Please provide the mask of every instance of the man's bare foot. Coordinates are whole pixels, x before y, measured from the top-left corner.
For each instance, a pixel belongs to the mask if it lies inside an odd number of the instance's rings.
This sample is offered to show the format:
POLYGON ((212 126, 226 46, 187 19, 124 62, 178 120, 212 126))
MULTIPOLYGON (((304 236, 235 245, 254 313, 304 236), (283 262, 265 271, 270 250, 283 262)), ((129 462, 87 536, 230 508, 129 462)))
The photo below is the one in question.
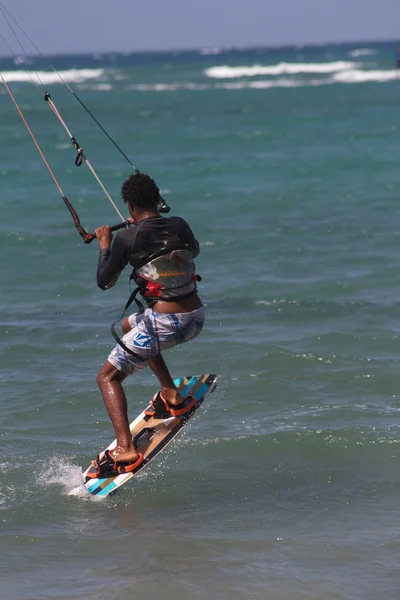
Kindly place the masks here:
POLYGON ((133 448, 128 450, 124 450, 121 446, 117 446, 109 452, 111 456, 117 463, 126 462, 135 462, 139 457, 138 452, 133 448))
POLYGON ((189 412, 196 404, 196 400, 193 396, 188 396, 184 400, 176 390, 173 396, 165 397, 162 390, 155 395, 148 408, 144 410, 144 415, 152 417, 156 419, 165 419, 172 416, 175 417, 182 416, 189 412))
POLYGON ((181 404, 184 400, 180 394, 176 389, 166 388, 162 388, 161 390, 161 394, 164 399, 165 400, 172 406, 181 404))
POLYGON ((142 454, 136 452, 136 459, 134 453, 132 458, 132 453, 128 450, 120 452, 116 451, 121 447, 117 447, 114 457, 110 450, 105 450, 102 454, 98 456, 96 461, 92 461, 92 468, 88 471, 87 476, 89 479, 113 477, 122 474, 132 473, 138 469, 142 464, 144 459, 142 454))
MULTIPOLYGON (((132 463, 139 459, 139 454, 135 449, 129 450, 125 450, 118 446, 113 449, 109 451, 109 455, 115 460, 117 464, 122 463, 132 463)), ((105 457, 105 451, 99 457, 100 461, 105 457)), ((91 465, 96 466, 97 462, 93 460, 91 465)))

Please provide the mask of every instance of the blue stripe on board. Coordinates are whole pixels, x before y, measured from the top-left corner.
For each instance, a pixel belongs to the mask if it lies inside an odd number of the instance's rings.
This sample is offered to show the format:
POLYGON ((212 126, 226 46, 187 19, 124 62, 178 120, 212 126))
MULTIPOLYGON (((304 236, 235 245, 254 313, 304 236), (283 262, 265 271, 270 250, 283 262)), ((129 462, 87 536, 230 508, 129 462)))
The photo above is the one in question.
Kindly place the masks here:
POLYGON ((87 487, 88 492, 95 495, 99 496, 103 495, 103 494, 106 489, 108 494, 113 488, 114 486, 115 488, 115 484, 116 483, 112 482, 107 486, 102 491, 95 494, 96 489, 98 489, 100 485, 99 481, 101 480, 97 479, 90 487, 87 487))
POLYGON ((116 486, 114 482, 111 482, 110 484, 103 489, 98 493, 95 495, 99 497, 106 495, 108 495, 116 486))
POLYGON ((197 401, 199 401, 201 398, 207 391, 209 387, 210 386, 206 383, 203 383, 195 393, 196 394, 194 394, 197 401))
MULTIPOLYGON (((185 397, 194 386, 198 380, 198 377, 194 376, 192 376, 188 383, 180 392, 183 397, 185 397)), ((180 382, 181 382, 183 378, 179 378, 179 379, 174 380, 174 384, 178 386, 180 382)))

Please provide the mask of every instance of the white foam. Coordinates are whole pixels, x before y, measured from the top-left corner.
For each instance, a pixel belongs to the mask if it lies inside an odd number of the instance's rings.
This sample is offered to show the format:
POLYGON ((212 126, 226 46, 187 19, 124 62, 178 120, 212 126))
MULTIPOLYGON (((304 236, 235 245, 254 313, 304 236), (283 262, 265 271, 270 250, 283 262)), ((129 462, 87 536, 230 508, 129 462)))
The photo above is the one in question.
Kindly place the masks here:
POLYGON ((208 48, 204 48, 200 49, 200 54, 203 55, 217 55, 223 52, 224 50, 223 48, 215 47, 212 47, 208 48))
POLYGON ((348 83, 377 82, 385 82, 400 79, 400 70, 366 70, 352 69, 338 73, 337 73, 331 77, 332 82, 339 83, 348 83))
POLYGON ((356 69, 352 68, 343 70, 333 74, 329 77, 325 78, 277 78, 252 80, 246 79, 239 81, 229 81, 203 84, 191 82, 158 83, 148 84, 138 84, 129 86, 129 90, 148 92, 173 92, 183 90, 201 91, 205 90, 222 89, 230 90, 253 89, 294 88, 329 85, 338 83, 349 84, 354 84, 368 82, 374 82, 381 83, 400 79, 400 69, 386 70, 370 70, 356 69))
POLYGON ((349 51, 349 56, 353 57, 366 56, 378 54, 378 52, 376 49, 366 48, 359 48, 361 49, 356 49, 350 52, 349 51))
POLYGON ((279 79, 277 80, 245 81, 237 82, 228 82, 217 84, 200 84, 188 82, 183 82, 167 84, 165 83, 143 84, 132 85, 128 88, 136 91, 151 92, 171 92, 183 90, 188 90, 197 91, 217 89, 239 89, 250 88, 261 89, 279 87, 302 87, 308 83, 305 81, 290 79, 279 79))
POLYGON ((37 480, 42 485, 59 485, 63 488, 62 495, 77 496, 87 500, 93 500, 97 498, 89 494, 84 485, 82 468, 72 463, 70 458, 55 456, 50 461, 46 462, 40 470, 37 480))
POLYGON ((112 91, 114 87, 110 84, 106 83, 96 83, 94 84, 82 84, 80 85, 80 89, 88 90, 103 91, 112 91))
POLYGON ((212 89, 212 86, 205 84, 198 84, 190 82, 178 82, 176 83, 169 83, 171 84, 164 83, 142 84, 130 85, 129 88, 130 89, 138 91, 154 91, 158 92, 167 91, 190 90, 203 90, 212 89))
POLYGON ((278 64, 269 66, 258 65, 246 66, 215 66, 204 70, 204 74, 208 77, 223 79, 233 78, 252 77, 267 75, 296 74, 305 73, 329 73, 351 69, 360 65, 351 61, 333 61, 335 62, 317 63, 290 63, 282 62, 278 64))
POLYGON ((367 71, 353 69, 337 73, 328 78, 308 79, 291 79, 287 78, 271 79, 252 81, 247 80, 214 84, 176 83, 169 84, 163 83, 145 84, 132 85, 128 88, 136 91, 149 92, 174 92, 182 90, 188 90, 197 91, 219 89, 231 90, 252 89, 295 88, 330 85, 335 83, 352 84, 367 82, 385 82, 400 79, 400 70, 380 71, 367 71))
MULTIPOLYGON (((55 72, 37 71, 5 71, 1 73, 6 82, 28 82, 33 81, 39 85, 44 84, 62 83, 60 77, 55 72)), ((71 69, 63 71, 59 71, 59 73, 64 80, 69 83, 78 83, 93 79, 97 79, 104 74, 104 69, 71 69)))
POLYGON ((33 60, 26 57, 16 56, 13 61, 15 65, 29 65, 33 64, 33 60))
POLYGON ((286 79, 279 79, 277 80, 262 80, 254 81, 228 82, 213 86, 215 90, 216 89, 236 90, 245 89, 260 89, 283 88, 288 88, 303 87, 307 85, 307 81, 302 80, 286 79))

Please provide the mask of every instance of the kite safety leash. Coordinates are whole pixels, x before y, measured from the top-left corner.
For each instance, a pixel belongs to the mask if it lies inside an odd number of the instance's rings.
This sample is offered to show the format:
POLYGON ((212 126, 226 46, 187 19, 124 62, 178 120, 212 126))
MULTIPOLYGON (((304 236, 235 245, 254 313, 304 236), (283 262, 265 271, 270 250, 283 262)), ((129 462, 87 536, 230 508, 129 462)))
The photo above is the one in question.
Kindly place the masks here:
POLYGON ((92 165, 84 153, 82 148, 70 131, 53 101, 49 92, 46 91, 44 98, 59 121, 67 133, 73 146, 77 151, 77 155, 75 159, 75 164, 77 167, 81 166, 84 161, 112 205, 123 222, 125 220, 109 193, 100 179, 92 165))
MULTIPOLYGON (((0 72, 0 77, 25 126, 30 134, 35 145, 42 159, 60 194, 73 219, 75 225, 79 234, 87 245, 96 238, 96 235, 88 233, 82 226, 75 210, 63 191, 40 146, 36 138, 28 124, 22 111, 2 74, 0 72)), ((129 221, 123 220, 123 222, 111 227, 111 231, 115 231, 122 228, 129 226, 129 221)))
MULTIPOLYGON (((50 93, 46 90, 44 94, 30 72, 26 71, 29 78, 44 98, 50 108, 66 132, 77 153, 74 164, 78 167, 85 163, 115 210, 122 222, 109 228, 114 231, 130 226, 130 221, 125 219, 92 165, 85 154, 83 149, 68 127, 55 104, 50 93)), ((3 16, 26 58, 29 59, 28 55, 10 21, 12 21, 33 46, 46 64, 58 77, 106 136, 129 164, 136 173, 141 172, 133 164, 125 153, 104 128, 89 109, 55 68, 19 24, 0 0, 0 11, 3 16)), ((82 227, 76 211, 64 193, 47 160, 35 136, 29 126, 22 111, 1 72, 0 74, 1 79, 23 122, 32 138, 39 153, 72 217, 78 232, 86 244, 90 243, 97 235, 89 233, 82 227)), ((160 194, 159 207, 160 212, 168 213, 170 208, 160 194)), ((1 33, 0 38, 14 57, 18 58, 1 33)), ((39 73, 35 75, 43 89, 39 73)))
MULTIPOLYGON (((0 10, 26 58, 28 59, 28 55, 17 34, 10 21, 14 23, 19 30, 35 49, 50 70, 51 69, 88 114, 130 166, 136 173, 140 172, 126 154, 98 120, 92 112, 81 99, 48 59, 16 20, 0 0, 0 10)), ((46 91, 44 98, 48 103, 51 109, 58 119, 66 131, 72 144, 77 151, 77 155, 75 161, 75 166, 80 166, 84 161, 121 219, 124 221, 124 219, 93 167, 83 152, 82 148, 69 130, 65 122, 62 118, 51 97, 50 93, 46 91)), ((170 212, 170 208, 167 204, 164 198, 160 195, 159 208, 160 212, 165 213, 170 212)), ((1 35, 1 38, 15 58, 17 57, 1 35)), ((38 87, 28 71, 27 73, 30 78, 37 88, 38 87)), ((42 85, 39 75, 37 73, 37 77, 42 85)))

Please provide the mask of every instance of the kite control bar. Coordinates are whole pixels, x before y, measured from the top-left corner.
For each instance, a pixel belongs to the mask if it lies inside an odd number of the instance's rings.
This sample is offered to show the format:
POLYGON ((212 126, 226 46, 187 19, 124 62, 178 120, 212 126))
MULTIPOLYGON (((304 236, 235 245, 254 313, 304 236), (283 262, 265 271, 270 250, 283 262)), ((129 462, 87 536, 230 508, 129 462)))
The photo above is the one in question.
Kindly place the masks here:
MULTIPOLYGON (((96 236, 93 232, 93 234, 88 233, 82 228, 83 232, 79 231, 80 235, 83 237, 85 245, 91 243, 95 238, 96 240, 96 236)), ((110 227, 111 232, 113 232, 121 229, 129 227, 131 224, 131 222, 127 220, 116 225, 110 227)))
MULTIPOLYGON (((64 203, 66 199, 67 200, 66 204, 72 215, 76 226, 78 229, 78 231, 83 239, 85 244, 89 244, 96 238, 96 234, 90 234, 83 229, 77 216, 76 211, 72 207, 68 200, 64 196, 64 203)), ((119 230, 123 228, 128 228, 132 224, 130 220, 126 220, 116 225, 110 227, 111 232, 119 230)), ((170 212, 170 207, 166 203, 164 199, 160 195, 160 204, 159 213, 166 213, 170 212)))

